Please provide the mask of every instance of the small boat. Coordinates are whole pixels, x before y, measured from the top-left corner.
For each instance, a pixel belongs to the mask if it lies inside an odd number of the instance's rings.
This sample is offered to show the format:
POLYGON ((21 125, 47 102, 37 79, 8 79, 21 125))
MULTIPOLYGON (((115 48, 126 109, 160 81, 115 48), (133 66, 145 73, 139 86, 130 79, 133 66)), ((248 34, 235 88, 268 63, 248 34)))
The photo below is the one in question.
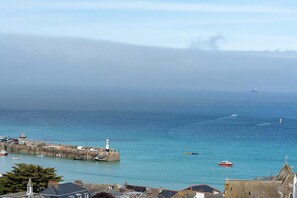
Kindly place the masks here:
POLYGON ((19 160, 21 159, 17 157, 13 157, 10 159, 15 160, 19 160))
POLYGON ((82 151, 86 150, 84 149, 83 146, 77 146, 77 150, 82 151))
POLYGON ((233 163, 227 160, 219 162, 219 166, 228 167, 232 167, 233 165, 233 163))
POLYGON ((86 161, 88 159, 81 157, 74 157, 73 160, 77 160, 86 161))
POLYGON ((24 138, 22 139, 26 138, 26 134, 22 133, 19 135, 19 138, 24 138))
POLYGON ((95 148, 90 148, 89 151, 96 152, 97 152, 97 149, 95 148))
POLYGON ((196 152, 186 152, 183 154, 188 155, 198 155, 198 153, 196 152))
POLYGON ((55 155, 57 156, 55 157, 60 158, 64 158, 63 154, 59 153, 55 155))
POLYGON ((1 136, 0 137, 0 142, 6 142, 7 141, 7 137, 1 136))
POLYGON ((44 157, 44 155, 40 154, 35 156, 39 157, 44 157))
POLYGON ((96 157, 92 160, 99 161, 107 161, 107 158, 103 156, 98 156, 96 157))
POLYGON ((0 156, 7 156, 9 154, 4 150, 0 150, 0 156))

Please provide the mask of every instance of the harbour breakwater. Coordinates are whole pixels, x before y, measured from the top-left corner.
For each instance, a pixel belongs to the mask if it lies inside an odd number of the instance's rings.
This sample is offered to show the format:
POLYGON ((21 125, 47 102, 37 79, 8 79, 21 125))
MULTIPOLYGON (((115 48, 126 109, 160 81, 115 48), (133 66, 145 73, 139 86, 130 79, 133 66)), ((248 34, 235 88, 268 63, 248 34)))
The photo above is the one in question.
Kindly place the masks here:
POLYGON ((27 140, 19 140, 19 143, 3 142, 0 143, 0 149, 6 150, 9 153, 16 153, 36 155, 41 157, 46 156, 61 158, 65 158, 77 160, 103 161, 107 162, 120 161, 120 152, 113 149, 98 148, 92 147, 85 147, 69 145, 57 144, 53 144, 47 143, 40 141, 34 141, 25 139, 27 140))

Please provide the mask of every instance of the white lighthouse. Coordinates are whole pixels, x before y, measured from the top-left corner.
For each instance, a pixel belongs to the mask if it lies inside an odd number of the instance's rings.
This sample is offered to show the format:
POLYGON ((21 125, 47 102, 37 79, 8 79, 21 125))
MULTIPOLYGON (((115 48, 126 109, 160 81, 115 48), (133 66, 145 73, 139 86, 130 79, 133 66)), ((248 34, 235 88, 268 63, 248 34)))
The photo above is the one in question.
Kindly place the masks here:
POLYGON ((109 144, 109 139, 106 139, 106 146, 105 147, 106 151, 109 151, 109 147, 110 149, 109 144))

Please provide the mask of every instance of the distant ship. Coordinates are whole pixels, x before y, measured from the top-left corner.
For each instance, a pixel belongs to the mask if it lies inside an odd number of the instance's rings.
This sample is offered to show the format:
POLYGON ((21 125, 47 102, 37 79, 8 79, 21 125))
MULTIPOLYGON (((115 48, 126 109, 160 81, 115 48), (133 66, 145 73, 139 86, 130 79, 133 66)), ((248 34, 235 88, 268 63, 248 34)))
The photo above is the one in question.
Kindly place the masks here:
POLYGON ((251 93, 255 93, 259 92, 257 88, 253 88, 255 89, 248 91, 251 93))
POLYGON ((282 125, 283 121, 283 119, 281 117, 279 120, 279 124, 282 125))

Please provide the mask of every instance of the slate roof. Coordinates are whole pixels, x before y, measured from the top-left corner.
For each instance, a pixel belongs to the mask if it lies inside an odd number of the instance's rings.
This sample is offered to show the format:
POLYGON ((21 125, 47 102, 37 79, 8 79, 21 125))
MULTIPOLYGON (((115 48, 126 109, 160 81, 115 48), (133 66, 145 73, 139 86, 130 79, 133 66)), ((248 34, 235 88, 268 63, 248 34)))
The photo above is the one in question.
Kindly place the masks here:
POLYGON ((112 189, 109 191, 107 192, 112 195, 114 197, 118 197, 123 195, 123 193, 116 191, 113 189, 112 189))
POLYGON ((202 185, 194 185, 189 187, 183 190, 190 190, 200 192, 209 193, 213 193, 214 191, 220 193, 220 191, 219 190, 214 188, 210 186, 205 184, 200 184, 202 185))
MULTIPOLYGON (((75 195, 77 193, 89 193, 86 189, 76 185, 70 182, 69 183, 59 184, 56 188, 55 186, 51 186, 47 188, 41 192, 40 193, 42 196, 47 197, 67 197, 71 195, 75 195)), ((89 196, 90 198, 90 195, 89 196)))
POLYGON ((178 191, 170 190, 163 189, 162 192, 159 193, 157 197, 160 198, 170 198, 176 194, 178 193, 178 191))

